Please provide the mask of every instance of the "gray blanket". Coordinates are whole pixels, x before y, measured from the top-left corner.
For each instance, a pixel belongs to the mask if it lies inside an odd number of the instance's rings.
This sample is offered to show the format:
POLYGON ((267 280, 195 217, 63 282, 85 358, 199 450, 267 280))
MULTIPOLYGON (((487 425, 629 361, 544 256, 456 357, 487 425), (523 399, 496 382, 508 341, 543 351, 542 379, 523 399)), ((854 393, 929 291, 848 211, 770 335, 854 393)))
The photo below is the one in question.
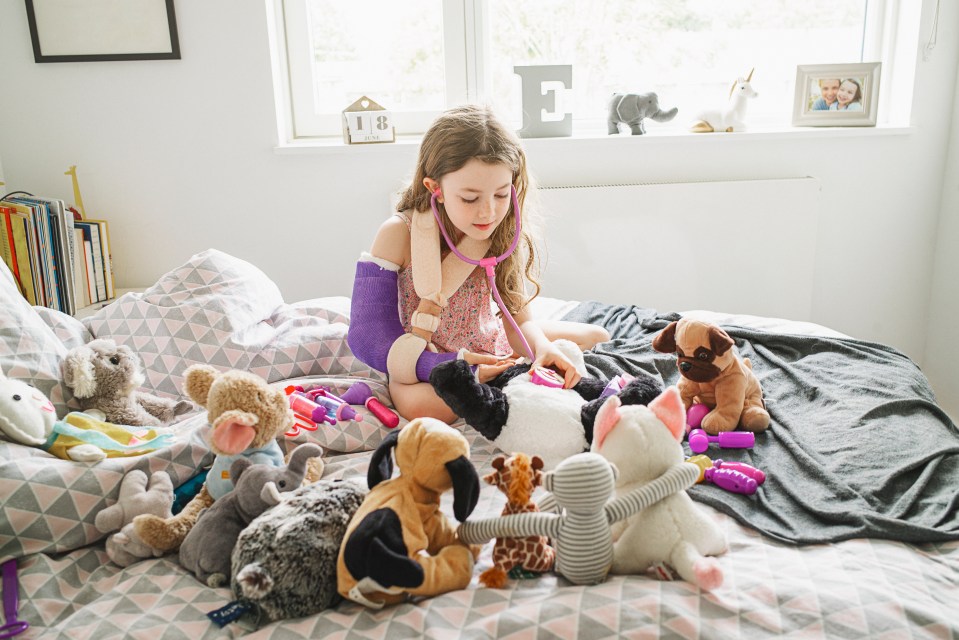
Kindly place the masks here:
MULTIPOLYGON (((767 472, 767 481, 754 496, 736 495, 710 485, 698 485, 689 491, 692 497, 777 540, 798 543, 824 543, 859 537, 882 538, 911 542, 933 542, 959 539, 959 430, 937 404, 927 379, 907 356, 887 346, 864 341, 768 333, 735 326, 722 325, 735 341, 740 354, 749 358, 762 387, 771 422, 769 430, 757 435, 756 446, 750 450, 719 449, 712 444, 707 456, 746 462, 767 472)), ((674 356, 653 351, 651 339, 678 314, 661 315, 651 309, 586 302, 573 309, 564 319, 603 325, 613 338, 585 355, 590 374, 608 377, 624 371, 635 374, 641 370, 658 377, 667 385, 679 381, 674 356)))

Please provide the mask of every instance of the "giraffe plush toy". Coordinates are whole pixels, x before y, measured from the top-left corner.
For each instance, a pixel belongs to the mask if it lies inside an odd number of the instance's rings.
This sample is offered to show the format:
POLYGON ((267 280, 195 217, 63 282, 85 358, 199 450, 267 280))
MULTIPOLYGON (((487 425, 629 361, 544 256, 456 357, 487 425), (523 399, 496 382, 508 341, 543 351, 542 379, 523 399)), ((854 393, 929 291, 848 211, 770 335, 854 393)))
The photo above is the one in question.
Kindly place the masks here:
MULTIPOLYGON (((534 489, 542 483, 544 462, 540 457, 517 453, 510 457, 498 456, 492 461, 494 471, 483 477, 486 482, 495 486, 507 496, 507 502, 502 511, 503 515, 537 512, 538 508, 531 498, 534 489)), ((505 587, 508 572, 516 566, 531 572, 542 573, 551 569, 555 559, 555 550, 549 545, 547 537, 539 534, 523 537, 497 537, 492 554, 493 566, 478 577, 481 584, 493 588, 505 587)))

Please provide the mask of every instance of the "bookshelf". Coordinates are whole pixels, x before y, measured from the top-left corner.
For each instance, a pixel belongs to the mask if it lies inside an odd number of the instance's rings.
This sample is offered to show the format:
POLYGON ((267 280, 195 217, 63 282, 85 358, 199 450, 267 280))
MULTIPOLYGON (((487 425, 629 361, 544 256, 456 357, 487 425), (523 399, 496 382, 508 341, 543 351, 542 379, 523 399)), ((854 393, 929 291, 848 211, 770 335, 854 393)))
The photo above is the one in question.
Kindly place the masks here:
POLYGON ((72 315, 93 305, 101 305, 119 297, 114 285, 112 250, 107 220, 88 218, 84 212, 76 176, 76 167, 72 166, 65 174, 72 177, 75 196, 79 209, 69 206, 59 199, 40 196, 24 191, 8 192, 0 200, 0 256, 9 268, 24 298, 32 305, 47 307, 72 315))

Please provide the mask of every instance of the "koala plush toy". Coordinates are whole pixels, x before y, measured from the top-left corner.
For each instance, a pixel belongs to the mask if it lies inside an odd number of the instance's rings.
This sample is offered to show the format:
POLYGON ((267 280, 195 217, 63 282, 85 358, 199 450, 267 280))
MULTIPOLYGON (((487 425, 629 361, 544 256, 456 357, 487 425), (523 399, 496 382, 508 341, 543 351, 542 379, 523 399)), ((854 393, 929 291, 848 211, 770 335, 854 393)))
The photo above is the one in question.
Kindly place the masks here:
POLYGON ((177 401, 156 396, 138 389, 145 381, 140 360, 129 347, 117 344, 111 339, 96 339, 69 351, 63 364, 63 376, 65 385, 72 389, 85 412, 92 410, 102 412, 104 421, 115 424, 134 426, 161 426, 171 423, 175 417, 194 410, 194 405, 187 401, 177 401))

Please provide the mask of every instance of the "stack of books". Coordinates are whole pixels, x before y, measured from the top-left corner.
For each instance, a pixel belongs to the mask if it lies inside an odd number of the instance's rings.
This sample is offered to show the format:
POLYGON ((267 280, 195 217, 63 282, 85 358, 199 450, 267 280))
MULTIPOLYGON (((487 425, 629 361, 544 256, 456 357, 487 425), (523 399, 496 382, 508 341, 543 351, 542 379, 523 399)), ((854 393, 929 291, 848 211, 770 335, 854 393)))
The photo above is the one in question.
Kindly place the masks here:
POLYGON ((3 259, 13 274, 22 294, 33 305, 49 307, 72 315, 86 306, 111 299, 115 296, 108 223, 104 220, 85 219, 61 200, 16 192, 0 199, 0 251, 3 259))

